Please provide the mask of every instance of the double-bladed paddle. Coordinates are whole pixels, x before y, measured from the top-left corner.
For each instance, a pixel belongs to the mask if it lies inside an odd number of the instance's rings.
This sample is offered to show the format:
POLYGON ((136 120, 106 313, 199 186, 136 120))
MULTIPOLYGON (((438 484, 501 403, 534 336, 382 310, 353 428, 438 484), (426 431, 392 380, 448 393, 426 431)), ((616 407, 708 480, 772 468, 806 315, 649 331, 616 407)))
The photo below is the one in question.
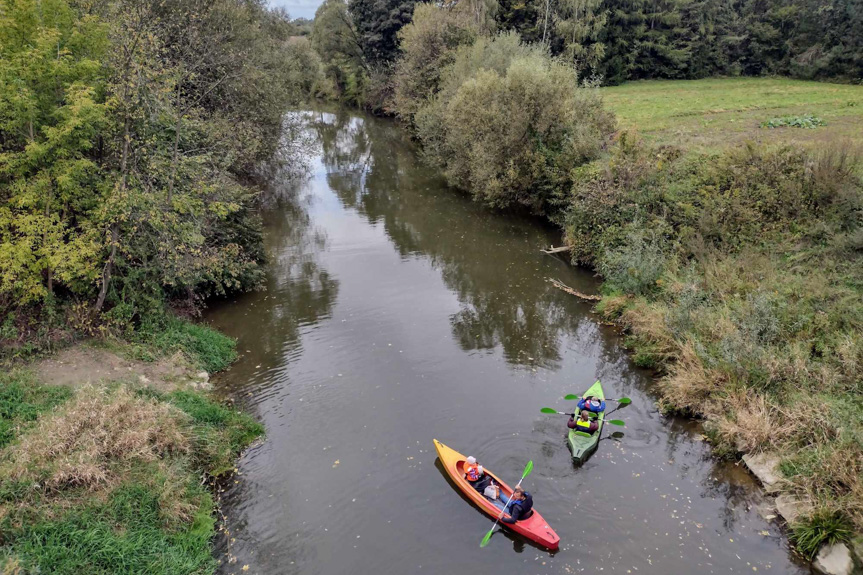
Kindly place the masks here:
MULTIPOLYGON (((607 398, 603 400, 608 401, 613 401, 617 402, 621 405, 628 405, 633 401, 627 397, 623 397, 621 398, 617 399, 607 398)), ((568 394, 563 398, 568 401, 572 400, 576 400, 582 399, 582 397, 574 394, 568 394)))
MULTIPOLYGON (((558 411, 552 408, 544 407, 540 409, 542 413, 551 414, 558 414, 562 415, 573 416, 574 414, 558 411)), ((624 426, 625 424, 622 420, 614 419, 609 420, 607 419, 603 422, 613 425, 620 426, 624 426)))
POLYGON ((489 532, 484 537, 481 542, 480 546, 485 547, 489 542, 497 525, 502 517, 514 494, 516 488, 520 486, 522 482, 533 469, 533 463, 532 460, 527 463, 521 478, 513 489, 513 491, 510 495, 503 509, 489 532))

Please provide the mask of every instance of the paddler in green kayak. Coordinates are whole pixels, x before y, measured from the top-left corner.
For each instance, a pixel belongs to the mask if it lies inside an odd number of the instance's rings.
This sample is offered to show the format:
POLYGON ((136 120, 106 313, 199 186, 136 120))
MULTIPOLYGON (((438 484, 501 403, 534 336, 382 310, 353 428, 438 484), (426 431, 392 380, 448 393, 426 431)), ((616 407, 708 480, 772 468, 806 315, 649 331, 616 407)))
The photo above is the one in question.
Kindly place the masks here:
POLYGON ((594 419, 590 419, 590 413, 587 409, 583 409, 578 419, 574 419, 574 414, 570 416, 567 424, 568 428, 583 432, 587 434, 592 435, 596 432, 599 427, 599 423, 594 419))
POLYGON ((579 411, 584 410, 594 413, 599 413, 605 411, 606 407, 606 403, 603 399, 597 398, 591 395, 580 399, 577 404, 577 408, 579 411))

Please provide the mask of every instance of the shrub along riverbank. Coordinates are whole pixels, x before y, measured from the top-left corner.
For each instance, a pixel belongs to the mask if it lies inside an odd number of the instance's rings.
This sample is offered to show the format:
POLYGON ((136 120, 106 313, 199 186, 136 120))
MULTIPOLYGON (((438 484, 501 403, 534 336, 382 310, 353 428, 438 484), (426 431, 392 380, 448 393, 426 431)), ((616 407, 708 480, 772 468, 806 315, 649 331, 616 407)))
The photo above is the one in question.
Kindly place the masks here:
POLYGON ((126 1, 0 0, 0 361, 48 351, 81 335, 129 334, 164 322, 167 304, 193 313, 204 298, 257 287, 263 258, 256 177, 261 162, 298 163, 301 150, 283 115, 290 105, 306 98, 320 66, 306 39, 292 37, 296 31, 284 12, 269 10, 263 1, 214 0, 126 1))
MULTIPOLYGON (((813 148, 719 141, 686 150, 668 137, 649 145, 632 132, 618 130, 597 89, 578 81, 574 70, 542 46, 525 44, 513 33, 490 34, 479 21, 438 5, 417 5, 411 22, 399 30, 400 54, 393 67, 391 112, 398 114, 419 141, 426 161, 441 168, 449 182, 493 208, 526 208, 562 226, 575 263, 594 267, 605 279, 598 311, 624 325, 637 364, 658 370, 663 408, 701 417, 719 455, 768 452, 780 458, 781 489, 802 501, 805 512, 791 529, 800 550, 810 557, 823 541, 842 540, 863 529, 863 296, 863 162, 853 143, 833 137, 813 148)), ((842 93, 853 101, 859 88, 846 86, 842 93)), ((755 131, 767 117, 752 121, 755 131)))
MULTIPOLYGON (((672 149, 654 149, 623 138, 607 158, 580 171, 564 224, 575 262, 595 266, 605 279, 599 311, 626 326, 636 363, 659 370, 663 407, 706 418, 706 429, 720 454, 768 452, 781 457, 782 490, 795 495, 809 511, 791 533, 815 523, 828 539, 832 534, 846 539, 854 529, 863 530, 863 393, 860 376, 863 365, 863 192, 860 157, 841 147, 811 152, 793 148, 744 146, 709 155, 686 155, 672 149)), ((808 555, 818 550, 818 544, 800 548, 808 555)))
MULTIPOLYGON (((76 386, 47 385, 38 381, 33 369, 20 368, 0 374, 0 546, 0 570, 4 573, 110 574, 121 573, 213 573, 217 564, 209 544, 215 532, 214 498, 206 483, 233 468, 236 455, 264 431, 262 427, 249 416, 221 404, 178 380, 140 383, 139 374, 124 370, 126 381, 76 386)), ((188 327, 181 339, 168 335, 155 345, 112 344, 111 348, 133 357, 165 358, 163 351, 185 352, 195 370, 205 365, 213 369, 225 367, 233 352, 233 341, 204 327, 188 327)))

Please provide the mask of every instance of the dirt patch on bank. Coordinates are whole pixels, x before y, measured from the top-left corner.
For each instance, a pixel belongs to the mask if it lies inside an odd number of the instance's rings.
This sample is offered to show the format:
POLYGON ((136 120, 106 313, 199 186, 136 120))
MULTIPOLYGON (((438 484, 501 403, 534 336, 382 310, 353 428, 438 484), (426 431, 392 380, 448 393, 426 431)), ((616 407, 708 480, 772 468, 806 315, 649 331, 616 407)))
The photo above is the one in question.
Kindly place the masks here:
POLYGON ((101 384, 117 382, 135 382, 167 391, 191 383, 205 383, 208 378, 205 373, 197 371, 181 353, 149 362, 132 359, 114 351, 87 345, 76 345, 38 362, 34 366, 34 370, 41 382, 49 385, 78 386, 89 384, 101 384))

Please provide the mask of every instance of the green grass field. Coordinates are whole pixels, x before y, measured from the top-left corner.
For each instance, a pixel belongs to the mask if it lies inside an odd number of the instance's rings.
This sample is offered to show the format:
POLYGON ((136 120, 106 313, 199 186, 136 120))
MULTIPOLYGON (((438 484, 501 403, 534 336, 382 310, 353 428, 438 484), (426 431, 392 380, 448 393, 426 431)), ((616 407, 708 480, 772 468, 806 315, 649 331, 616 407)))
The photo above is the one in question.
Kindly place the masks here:
POLYGON ((648 141, 694 148, 708 149, 749 140, 764 142, 794 142, 811 145, 846 138, 863 145, 863 86, 822 83, 779 78, 721 78, 704 80, 658 81, 640 81, 601 89, 606 105, 617 114, 620 128, 635 128, 648 141), (811 129, 789 127, 769 129, 759 127, 764 122, 780 116, 801 116, 811 114, 824 120, 827 125, 811 129))

